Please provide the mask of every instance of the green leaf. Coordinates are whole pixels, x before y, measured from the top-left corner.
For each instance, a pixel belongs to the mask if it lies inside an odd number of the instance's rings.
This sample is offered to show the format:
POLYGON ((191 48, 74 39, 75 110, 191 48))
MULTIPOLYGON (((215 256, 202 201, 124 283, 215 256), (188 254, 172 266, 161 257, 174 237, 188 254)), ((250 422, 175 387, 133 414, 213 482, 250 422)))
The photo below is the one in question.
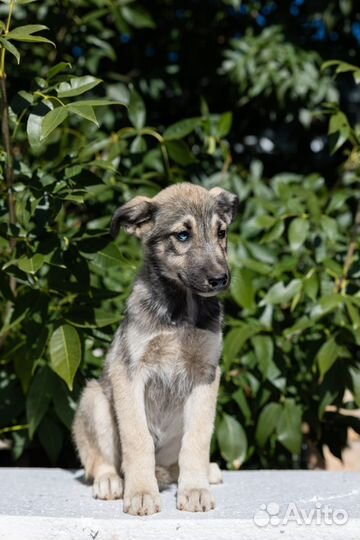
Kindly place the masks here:
POLYGON ((336 342, 334 337, 332 337, 325 343, 321 347, 317 354, 317 359, 319 366, 320 374, 321 380, 327 372, 332 366, 338 357, 339 351, 339 347, 336 342))
POLYGON ((352 383, 352 390, 356 404, 360 407, 360 369, 354 368, 350 368, 349 372, 350 372, 351 379, 352 383))
POLYGON ((52 464, 55 465, 62 449, 64 436, 62 430, 57 422, 53 420, 51 416, 47 415, 42 421, 39 427, 38 432, 39 439, 49 458, 52 464))
POLYGON ((73 104, 68 104, 66 107, 69 111, 74 113, 77 115, 90 121, 96 125, 99 126, 94 110, 91 106, 87 105, 79 105, 76 103, 71 103, 73 104))
POLYGON ((170 141, 166 141, 165 145, 171 159, 181 166, 186 166, 191 164, 196 161, 187 144, 182 140, 174 140, 170 141))
POLYGON ((288 238, 291 250, 296 251, 301 247, 306 239, 309 229, 309 221, 303 218, 294 218, 290 224, 288 232, 288 238))
POLYGON ((128 107, 128 113, 130 121, 136 129, 140 129, 144 127, 146 119, 146 112, 144 103, 141 97, 138 92, 133 88, 130 95, 130 99, 128 107))
POLYGON ((96 309, 95 312, 95 318, 97 327, 100 328, 108 326, 118 322, 122 317, 122 313, 117 313, 107 312, 104 310, 100 309, 96 309))
POLYGON ((253 325, 243 325, 242 327, 236 328, 231 329, 225 336, 223 352, 224 365, 225 369, 229 369, 230 366, 237 356, 248 339, 252 336, 261 331, 261 327, 257 327, 253 325))
POLYGON ((336 220, 326 215, 322 215, 320 224, 323 231, 326 236, 331 242, 335 242, 337 238, 338 234, 338 226, 336 220))
POLYGON ((304 293, 314 302, 316 299, 318 294, 319 288, 319 282, 317 274, 314 271, 309 277, 305 278, 303 283, 304 289, 304 293))
POLYGON ((51 397, 51 373, 46 366, 39 369, 36 373, 32 381, 26 401, 26 409, 27 419, 29 426, 29 435, 31 439, 48 409, 51 397))
POLYGON ((235 469, 239 469, 242 464, 245 460, 247 455, 247 437, 241 425, 236 419, 229 415, 224 413, 220 422, 217 428, 217 434, 216 432, 221 454, 226 461, 235 469))
POLYGON ((238 388, 238 390, 232 394, 232 398, 238 405, 245 418, 247 424, 251 424, 252 420, 252 414, 243 390, 242 388, 238 388))
POLYGON ((88 106, 95 107, 104 106, 117 105, 126 106, 125 102, 118 101, 106 99, 105 98, 101 98, 99 99, 91 99, 79 100, 75 102, 78 107, 81 106, 88 106))
POLYGON ((286 287, 283 282, 277 283, 270 288, 265 297, 260 303, 260 305, 271 304, 286 304, 296 295, 301 291, 302 287, 302 281, 299 279, 293 279, 286 287))
MULTIPOLYGON (((51 45, 55 47, 55 44, 47 38, 40 36, 35 36, 31 33, 27 33, 24 29, 35 26, 42 26, 40 25, 29 25, 25 26, 16 28, 10 32, 6 35, 7 39, 27 43, 46 43, 51 45)), ((42 27, 45 28, 47 27, 42 27)))
POLYGON ((334 293, 329 295, 323 296, 320 299, 319 303, 314 306, 311 311, 310 316, 313 319, 318 319, 336 309, 342 307, 344 301, 344 297, 339 294, 334 293))
POLYGON ((51 80, 57 75, 68 69, 71 69, 72 65, 68 62, 59 62, 59 63, 49 69, 47 76, 47 80, 49 81, 51 80))
POLYGON ((280 404, 272 402, 268 404, 263 408, 261 412, 258 420, 256 429, 255 438, 260 447, 264 447, 271 434, 275 431, 279 418, 282 408, 280 404))
POLYGON ((338 136, 335 145, 333 145, 331 153, 335 153, 347 140, 351 138, 352 131, 348 120, 345 114, 341 111, 337 111, 336 113, 332 115, 330 120, 328 133, 331 135, 337 134, 338 136))
POLYGON ((273 361, 274 348, 274 344, 272 339, 270 336, 258 335, 252 338, 252 342, 255 352, 256 357, 263 377, 268 379, 273 382, 280 374, 280 372, 276 366, 273 361))
POLYGON ((57 378, 57 383, 53 389, 52 395, 54 407, 56 414, 59 419, 65 426, 69 430, 71 430, 75 411, 76 409, 76 403, 70 394, 68 389, 61 379, 57 378))
POLYGON ((139 153, 146 152, 147 148, 147 145, 144 137, 140 136, 136 136, 138 137, 135 137, 131 144, 130 148, 130 152, 133 153, 139 153))
POLYGON ((274 217, 267 214, 262 214, 258 216, 257 216, 255 220, 255 225, 261 229, 268 229, 274 225, 275 221, 276 221, 274 217))
POLYGON ((233 273, 231 283, 231 293, 234 298, 239 305, 245 309, 253 311, 256 307, 255 302, 255 293, 253 285, 253 273, 246 269, 236 269, 233 273))
POLYGON ((22 256, 18 261, 18 265, 19 269, 27 273, 34 274, 41 268, 45 261, 45 257, 43 255, 39 254, 35 254, 33 257, 29 258, 25 256, 22 256))
POLYGON ((155 28, 155 24, 152 18, 149 13, 142 8, 138 6, 130 5, 132 6, 126 5, 121 8, 121 13, 125 20, 131 25, 136 28, 155 28))
POLYGON ((27 133, 30 146, 35 150, 42 146, 41 141, 42 124, 44 117, 33 114, 30 114, 27 121, 27 133))
POLYGON ((16 47, 6 39, 2 37, 0 37, 0 42, 1 46, 5 49, 16 58, 18 65, 20 62, 20 53, 16 47))
POLYGON ((92 261, 92 263, 101 268, 107 269, 107 268, 120 265, 122 258, 120 251, 116 244, 112 242, 112 243, 108 244, 105 248, 97 253, 92 261))
POLYGON ((163 135, 165 140, 168 141, 182 139, 193 131, 202 124, 202 120, 199 116, 194 118, 190 118, 182 120, 168 127, 165 131, 163 135))
POLYGON ((217 127, 217 136, 220 138, 226 137, 230 131, 232 124, 232 114, 231 112, 227 112, 223 114, 222 114, 219 120, 217 127))
POLYGON ((302 414, 302 410, 300 406, 295 404, 294 400, 290 399, 286 399, 285 401, 278 419, 276 430, 279 442, 293 454, 299 454, 301 449, 302 433, 301 428, 302 414))
POLYGON ((46 138, 67 118, 68 114, 66 107, 59 107, 52 110, 45 115, 42 122, 41 127, 41 138, 42 140, 46 138))
POLYGON ((53 332, 50 340, 49 349, 52 369, 65 381, 70 389, 71 391, 72 388, 74 377, 81 361, 81 345, 78 333, 74 327, 67 324, 59 327, 53 332))
POLYGON ((263 237, 261 241, 263 242, 261 243, 270 243, 277 239, 281 237, 284 231, 285 227, 284 220, 280 220, 275 223, 275 224, 263 237))
POLYGON ((82 94, 90 90, 102 82, 102 80, 88 75, 86 76, 78 77, 70 79, 70 82, 64 82, 60 83, 57 89, 57 94, 59 98, 63 98, 74 97, 82 94))
POLYGON ((48 27, 43 25, 26 25, 14 28, 13 28, 9 34, 14 35, 31 35, 38 32, 42 30, 48 30, 48 27))
POLYGON ((360 314, 358 306, 354 305, 352 299, 353 298, 345 298, 345 301, 346 305, 354 330, 358 330, 360 327, 360 314))

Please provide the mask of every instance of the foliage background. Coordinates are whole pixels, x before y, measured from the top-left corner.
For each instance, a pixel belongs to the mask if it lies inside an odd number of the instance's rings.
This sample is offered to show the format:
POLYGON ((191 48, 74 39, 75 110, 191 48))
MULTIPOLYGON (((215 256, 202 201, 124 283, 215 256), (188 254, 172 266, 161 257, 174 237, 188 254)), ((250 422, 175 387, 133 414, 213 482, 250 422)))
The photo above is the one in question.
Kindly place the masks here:
POLYGON ((350 411, 360 406, 359 111, 360 17, 352 0, 278 2, 274 1, 189 0, 181 6, 170 0, 72 0, 36 2, 21 0, 0 3, 0 62, 2 141, 0 148, 1 201, 0 206, 1 307, 0 356, 0 424, 0 464, 76 466, 76 460, 69 433, 75 404, 86 378, 98 375, 140 262, 139 244, 122 233, 114 242, 107 233, 113 210, 138 193, 151 195, 171 183, 185 180, 211 187, 218 184, 239 194, 242 212, 230 235, 230 256, 233 273, 232 289, 224 296, 226 319, 222 382, 213 447, 214 458, 229 467, 307 467, 312 454, 321 466, 324 442, 337 457, 346 444, 348 426, 360 433, 360 422, 350 411), (9 7, 13 14, 7 28, 9 7))

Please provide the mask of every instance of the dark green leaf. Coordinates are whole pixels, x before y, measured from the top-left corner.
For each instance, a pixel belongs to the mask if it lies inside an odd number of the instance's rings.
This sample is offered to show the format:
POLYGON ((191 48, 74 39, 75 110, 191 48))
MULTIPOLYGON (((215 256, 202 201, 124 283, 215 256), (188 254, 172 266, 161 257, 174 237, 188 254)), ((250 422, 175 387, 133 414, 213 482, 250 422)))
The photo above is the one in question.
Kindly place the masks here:
POLYGON ((248 403, 243 390, 240 387, 237 391, 232 394, 232 398, 238 405, 245 418, 247 424, 253 423, 252 422, 252 414, 248 403))
POLYGON ((293 251, 297 251, 301 247, 305 241, 309 230, 309 221, 303 218, 294 218, 290 224, 288 233, 288 237, 290 246, 293 251))
POLYGON ((26 402, 26 409, 27 419, 29 426, 29 433, 31 439, 48 409, 51 397, 51 374, 47 367, 42 367, 37 371, 30 387, 26 402))
POLYGON ((232 124, 232 113, 230 112, 225 112, 227 113, 222 114, 219 120, 217 128, 217 134, 219 138, 221 138, 225 137, 229 134, 232 124))
POLYGON ((63 432, 60 427, 58 423, 48 414, 42 421, 40 425, 38 430, 38 434, 40 441, 42 445, 45 449, 52 464, 55 465, 62 449, 63 441, 63 432))
POLYGON ((230 463, 233 468, 239 469, 243 462, 245 461, 247 453, 247 437, 242 427, 236 419, 229 415, 224 413, 220 422, 217 428, 217 432, 216 433, 221 453, 225 460, 230 463))
POLYGON ((93 264, 102 268, 108 268, 114 266, 119 266, 121 262, 122 258, 120 251, 116 244, 112 242, 105 248, 97 253, 92 261, 93 264))
POLYGON ((280 415, 282 408, 279 403, 269 403, 262 410, 257 423, 255 438, 260 447, 264 447, 266 443, 271 434, 275 431, 280 415))
POLYGON ((352 368, 350 368, 350 374, 352 382, 352 389, 354 397, 356 403, 360 408, 360 369, 352 368))
POLYGON ((64 107, 59 107, 55 109, 48 112, 42 120, 41 127, 41 139, 45 139, 60 125, 64 122, 68 115, 68 110, 64 107))
POLYGON ((231 284, 231 292, 237 303, 244 308, 248 310, 254 310, 255 306, 255 293, 253 285, 253 276, 252 272, 246 269, 242 269, 240 270, 236 270, 233 272, 231 284))
POLYGON ((76 103, 71 103, 66 106, 66 107, 68 111, 76 114, 77 115, 90 121, 96 125, 99 126, 94 110, 91 106, 87 105, 79 105, 76 103))
POLYGON ((20 53, 17 48, 6 39, 2 37, 0 37, 0 45, 4 48, 11 54, 16 58, 18 65, 20 62, 20 53))
POLYGON ((322 346, 318 352, 317 356, 317 360, 319 365, 320 377, 323 378, 326 373, 332 366, 338 357, 339 352, 339 348, 334 338, 332 337, 327 340, 322 346))
POLYGON ((181 139, 185 137, 202 124, 202 120, 199 116, 195 118, 190 118, 182 120, 168 127, 165 131, 163 136, 166 141, 176 140, 181 139))
POLYGON ((146 119, 146 112, 144 103, 141 97, 138 92, 133 88, 130 95, 130 99, 128 107, 128 112, 129 118, 132 124, 136 129, 140 129, 144 127, 146 119))
POLYGON ((155 28, 155 24, 150 14, 141 7, 136 5, 125 5, 121 8, 121 12, 124 18, 128 23, 136 28, 155 28))
POLYGON ((51 80, 57 75, 68 69, 71 69, 71 64, 67 62, 60 62, 49 69, 48 73, 47 78, 49 81, 51 80))
POLYGON ((283 405, 282 410, 279 416, 276 429, 279 442, 293 454, 299 454, 301 449, 302 434, 301 430, 302 410, 300 406, 290 399, 286 399, 283 405))
POLYGON ((260 327, 249 325, 244 325, 238 328, 234 328, 228 332, 225 338, 224 343, 223 355, 225 368, 228 369, 232 363, 236 358, 244 345, 249 338, 262 330, 260 327))
POLYGON ((170 157, 174 161, 178 164, 184 166, 190 165, 196 161, 187 144, 182 140, 173 140, 171 141, 167 141, 165 144, 170 157))

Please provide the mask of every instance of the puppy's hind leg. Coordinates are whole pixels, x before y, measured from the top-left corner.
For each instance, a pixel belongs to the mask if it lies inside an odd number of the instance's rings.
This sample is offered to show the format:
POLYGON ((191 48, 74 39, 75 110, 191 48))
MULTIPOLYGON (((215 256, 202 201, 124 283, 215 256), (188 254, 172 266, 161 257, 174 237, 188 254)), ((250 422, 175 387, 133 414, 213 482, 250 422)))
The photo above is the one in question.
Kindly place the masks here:
POLYGON ((101 499, 109 500, 122 498, 123 488, 122 480, 118 473, 120 460, 118 435, 114 417, 108 400, 105 395, 101 386, 97 381, 91 380, 87 385, 81 397, 74 421, 73 432, 75 442, 80 458, 85 470, 86 478, 93 478, 93 497, 101 499))

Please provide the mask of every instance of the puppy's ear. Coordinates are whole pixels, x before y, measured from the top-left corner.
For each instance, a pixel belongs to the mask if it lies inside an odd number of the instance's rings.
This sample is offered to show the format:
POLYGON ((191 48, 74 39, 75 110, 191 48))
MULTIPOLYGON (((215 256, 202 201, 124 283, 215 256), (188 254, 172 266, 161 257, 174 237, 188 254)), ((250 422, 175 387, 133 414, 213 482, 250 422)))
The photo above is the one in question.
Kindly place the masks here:
POLYGON ((150 198, 142 196, 137 196, 116 210, 111 222, 111 233, 113 237, 116 237, 119 232, 121 226, 124 226, 125 230, 130 234, 132 234, 140 238, 149 230, 150 230, 153 223, 154 214, 156 209, 156 205, 150 198))
POLYGON ((227 224, 231 224, 236 218, 238 214, 240 205, 239 198, 234 194, 219 187, 213 187, 209 192, 211 196, 215 198, 217 211, 221 217, 223 217, 227 223, 227 224))

